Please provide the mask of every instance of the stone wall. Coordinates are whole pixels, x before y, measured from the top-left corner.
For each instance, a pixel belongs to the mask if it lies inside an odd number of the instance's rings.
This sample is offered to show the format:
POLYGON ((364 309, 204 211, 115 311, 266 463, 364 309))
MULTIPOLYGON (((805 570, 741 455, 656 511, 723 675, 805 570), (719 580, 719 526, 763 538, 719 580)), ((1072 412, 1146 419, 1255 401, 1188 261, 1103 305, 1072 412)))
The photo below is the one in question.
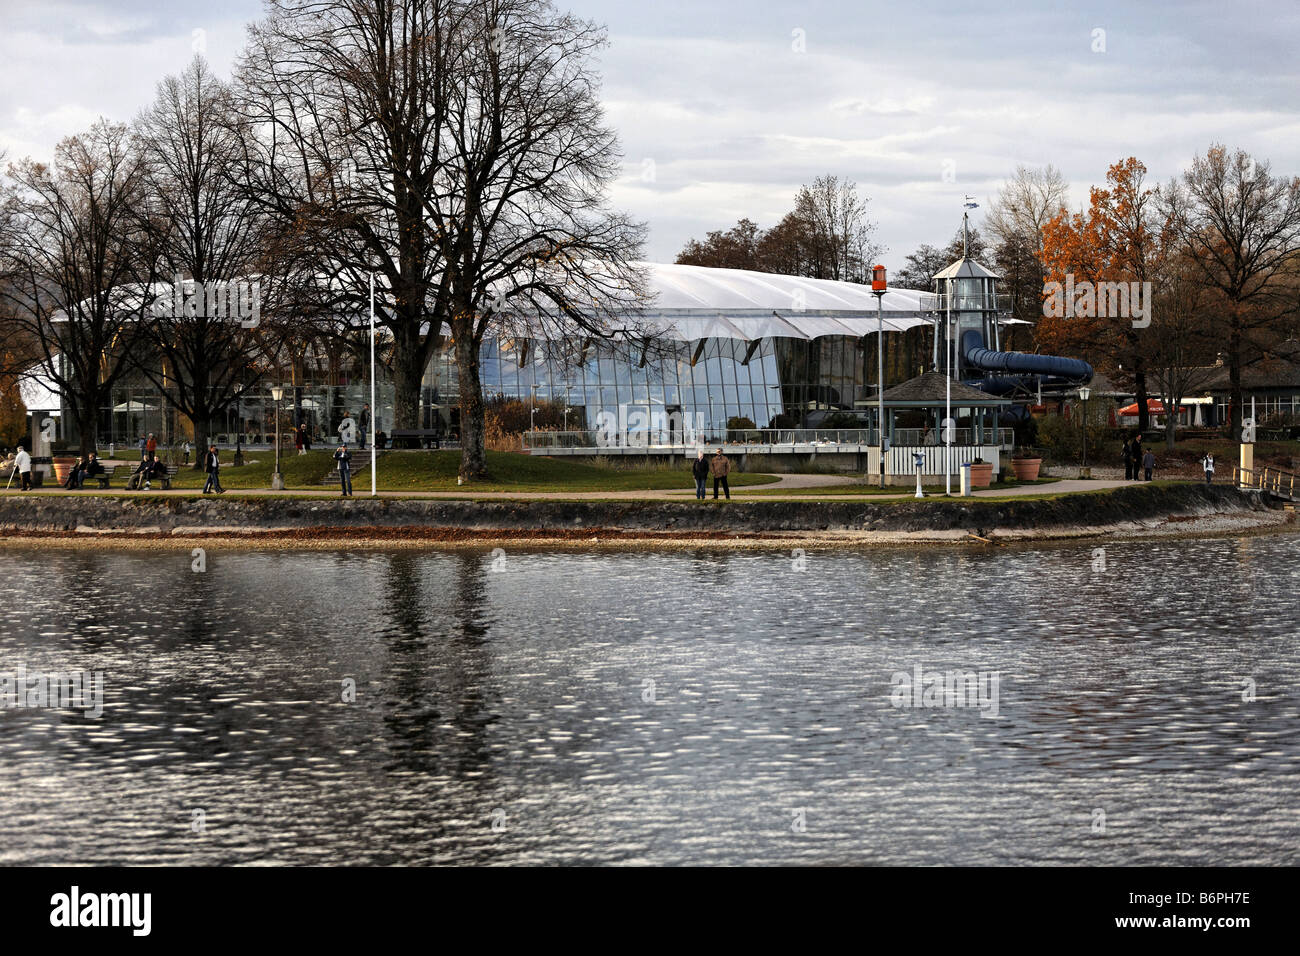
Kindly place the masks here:
POLYGON ((1040 500, 937 499, 864 501, 813 501, 735 500, 723 506, 687 501, 546 501, 414 499, 335 499, 159 497, 135 498, 84 495, 13 495, 0 497, 0 532, 153 529, 157 530, 406 527, 410 526, 497 529, 533 529, 616 528, 642 530, 816 531, 821 530, 888 530, 893 531, 1013 529, 1110 525, 1171 515, 1202 515, 1263 511, 1269 507, 1258 495, 1239 492, 1227 486, 1182 485, 1159 487, 1142 484, 1105 493, 1075 494, 1040 500))

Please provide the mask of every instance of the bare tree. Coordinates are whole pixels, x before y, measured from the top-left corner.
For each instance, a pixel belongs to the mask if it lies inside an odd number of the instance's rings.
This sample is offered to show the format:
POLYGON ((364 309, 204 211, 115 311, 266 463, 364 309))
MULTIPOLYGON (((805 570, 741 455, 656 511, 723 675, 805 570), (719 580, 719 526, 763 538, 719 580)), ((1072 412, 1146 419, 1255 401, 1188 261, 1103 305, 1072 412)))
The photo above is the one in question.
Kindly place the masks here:
POLYGON ((445 59, 445 106, 439 188, 425 193, 425 206, 450 293, 445 314, 454 344, 459 380, 463 457, 459 474, 468 481, 485 476, 483 401, 478 353, 487 332, 547 340, 588 334, 638 336, 638 307, 644 295, 644 274, 636 267, 645 227, 607 208, 605 191, 620 172, 616 135, 603 124, 592 57, 605 43, 605 32, 593 24, 558 12, 545 0, 469 0, 439 39, 445 59))
POLYGON ((421 379, 441 342, 450 300, 450 280, 435 224, 425 210, 436 192, 443 189, 449 97, 459 78, 453 71, 467 8, 463 0, 268 0, 268 17, 253 27, 236 75, 237 105, 246 150, 237 174, 248 193, 272 217, 278 232, 276 247, 281 269, 302 272, 296 287, 312 294, 295 302, 296 311, 322 322, 364 322, 368 314, 370 274, 376 274, 376 320, 391 336, 396 428, 418 427, 421 379))
POLYGON ((1212 313, 1207 304, 1211 298, 1196 269, 1176 253, 1161 262, 1157 278, 1154 310, 1158 318, 1146 332, 1146 355, 1152 383, 1167 413, 1165 436, 1167 448, 1174 449, 1177 437, 1177 411, 1187 397, 1208 384, 1218 370, 1213 367, 1214 346, 1212 313))
POLYGON ((749 219, 742 219, 729 230, 708 232, 704 241, 689 240, 675 261, 682 264, 753 270, 786 275, 833 279, 863 283, 870 280, 870 270, 884 250, 874 239, 875 224, 867 217, 867 199, 858 195, 856 184, 833 175, 819 177, 810 185, 802 186, 796 196, 794 209, 766 232, 749 219))
POLYGON ((1064 210, 1068 194, 1068 185, 1059 170, 1050 164, 1036 169, 1021 164, 999 192, 991 206, 985 221, 985 228, 996 244, 1012 241, 1027 242, 1034 254, 1041 250, 1043 229, 1046 224, 1064 210))
POLYGON ((37 351, 37 369, 61 394, 78 428, 82 454, 94 450, 98 412, 110 405, 113 387, 128 371, 145 332, 146 304, 140 290, 151 285, 155 277, 143 227, 144 163, 126 127, 100 120, 86 133, 63 140, 56 148, 53 167, 26 159, 10 167, 12 226, 3 237, 0 264, 5 280, 0 287, 14 329, 26 335, 37 351))
POLYGON ((1242 369, 1266 357, 1271 343, 1300 307, 1295 285, 1300 269, 1300 177, 1272 177, 1268 162, 1213 144, 1204 156, 1197 156, 1180 181, 1175 179, 1161 192, 1171 240, 1217 295, 1222 344, 1229 373, 1232 431, 1239 433, 1243 415, 1242 369))
MULTIPOLYGON (((180 76, 169 76, 159 84, 154 104, 139 117, 136 127, 146 163, 151 247, 161 275, 172 282, 160 284, 149 329, 149 348, 138 365, 145 376, 192 421, 197 448, 205 448, 214 423, 257 381, 266 364, 257 357, 265 350, 269 313, 265 296, 274 287, 276 271, 260 268, 260 208, 229 175, 244 154, 237 126, 229 122, 230 94, 198 56, 180 76), (245 293, 244 310, 255 306, 257 315, 240 314, 240 292, 245 293)), ((194 468, 202 470, 202 456, 196 456, 194 468)))

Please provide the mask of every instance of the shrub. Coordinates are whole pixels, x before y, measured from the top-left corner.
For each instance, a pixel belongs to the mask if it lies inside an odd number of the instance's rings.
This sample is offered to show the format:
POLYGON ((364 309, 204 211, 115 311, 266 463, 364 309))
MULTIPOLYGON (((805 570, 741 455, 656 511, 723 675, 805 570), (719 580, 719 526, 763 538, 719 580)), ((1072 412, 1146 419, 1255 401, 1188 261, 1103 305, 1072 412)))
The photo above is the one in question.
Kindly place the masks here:
POLYGON ((860 429, 864 427, 862 420, 851 412, 837 410, 827 415, 820 424, 819 428, 828 430, 843 429, 860 429))

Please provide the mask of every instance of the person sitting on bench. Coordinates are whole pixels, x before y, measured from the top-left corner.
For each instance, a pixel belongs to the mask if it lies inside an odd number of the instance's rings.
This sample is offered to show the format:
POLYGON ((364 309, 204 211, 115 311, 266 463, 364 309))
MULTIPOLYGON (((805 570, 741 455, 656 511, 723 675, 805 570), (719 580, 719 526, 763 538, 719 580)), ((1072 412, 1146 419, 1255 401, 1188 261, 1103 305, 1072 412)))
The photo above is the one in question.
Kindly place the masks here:
POLYGON ((167 473, 165 464, 154 456, 150 456, 143 461, 133 474, 128 485, 129 489, 140 489, 142 481, 144 490, 150 490, 152 479, 164 477, 167 473))
POLYGON ((96 453, 91 451, 78 472, 76 488, 80 489, 84 487, 84 482, 88 477, 97 478, 105 474, 105 468, 97 457, 96 453))
POLYGON ((84 458, 78 458, 68 473, 62 487, 69 490, 75 490, 81 487, 82 474, 86 463, 84 458))

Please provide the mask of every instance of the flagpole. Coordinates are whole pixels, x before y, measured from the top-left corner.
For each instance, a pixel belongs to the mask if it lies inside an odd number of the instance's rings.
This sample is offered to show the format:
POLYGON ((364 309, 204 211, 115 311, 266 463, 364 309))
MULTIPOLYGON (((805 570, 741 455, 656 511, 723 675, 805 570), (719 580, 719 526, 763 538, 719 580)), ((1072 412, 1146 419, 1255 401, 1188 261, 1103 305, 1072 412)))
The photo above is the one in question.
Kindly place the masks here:
POLYGON ((370 428, 372 497, 377 496, 377 477, 376 468, 377 454, 375 436, 378 421, 377 417, 378 409, 376 401, 375 358, 375 323, 374 274, 373 269, 369 275, 370 315, 370 401, 371 415, 370 428))

